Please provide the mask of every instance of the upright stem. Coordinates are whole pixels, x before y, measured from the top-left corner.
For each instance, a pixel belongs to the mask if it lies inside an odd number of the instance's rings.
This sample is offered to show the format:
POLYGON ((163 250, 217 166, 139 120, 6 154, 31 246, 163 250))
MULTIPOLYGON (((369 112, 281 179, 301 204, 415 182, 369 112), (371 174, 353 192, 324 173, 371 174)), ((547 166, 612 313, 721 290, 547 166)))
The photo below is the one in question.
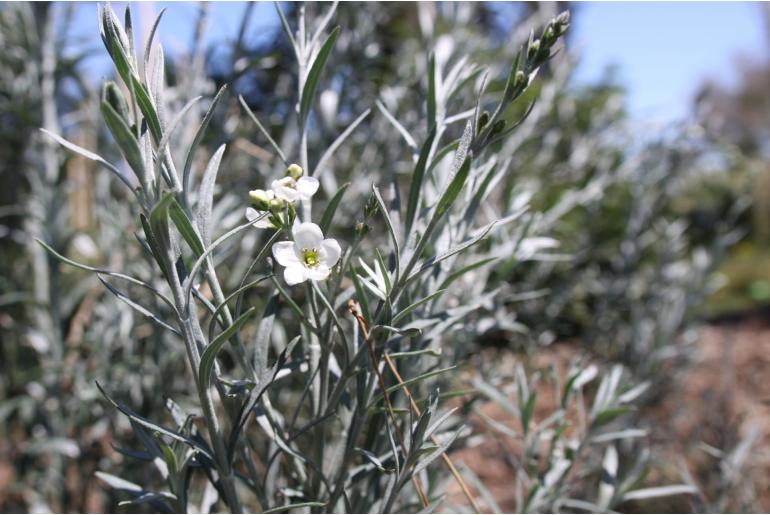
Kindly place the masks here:
MULTIPOLYGON (((214 451, 216 464, 226 501, 232 513, 242 513, 242 508, 235 487, 235 478, 229 462, 225 443, 218 422, 211 393, 208 389, 202 387, 202 383, 198 374, 198 370, 200 363, 200 356, 195 338, 195 332, 191 318, 195 314, 187 314, 185 319, 180 314, 178 320, 195 382, 197 387, 199 399, 203 410, 205 422, 214 451)), ((169 282, 174 298, 178 313, 185 313, 185 295, 176 269, 170 256, 165 254, 166 266, 171 275, 169 282)))

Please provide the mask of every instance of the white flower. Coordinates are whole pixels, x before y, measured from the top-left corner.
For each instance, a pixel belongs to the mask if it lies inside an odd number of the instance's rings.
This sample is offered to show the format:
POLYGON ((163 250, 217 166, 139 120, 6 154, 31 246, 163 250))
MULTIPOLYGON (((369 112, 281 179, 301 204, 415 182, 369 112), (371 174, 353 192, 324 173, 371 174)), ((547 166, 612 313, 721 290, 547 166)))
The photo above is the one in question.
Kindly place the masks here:
POLYGON ((312 177, 301 177, 297 180, 289 176, 283 178, 272 182, 272 189, 276 197, 292 203, 298 200, 307 201, 315 194, 319 187, 319 181, 312 177))
POLYGON ((341 249, 337 241, 331 238, 325 239, 321 230, 318 225, 309 222, 295 223, 292 229, 294 242, 287 241, 275 243, 272 248, 273 255, 277 262, 285 267, 284 277, 288 285, 295 285, 310 279, 318 281, 326 279, 339 259, 341 254, 341 249))

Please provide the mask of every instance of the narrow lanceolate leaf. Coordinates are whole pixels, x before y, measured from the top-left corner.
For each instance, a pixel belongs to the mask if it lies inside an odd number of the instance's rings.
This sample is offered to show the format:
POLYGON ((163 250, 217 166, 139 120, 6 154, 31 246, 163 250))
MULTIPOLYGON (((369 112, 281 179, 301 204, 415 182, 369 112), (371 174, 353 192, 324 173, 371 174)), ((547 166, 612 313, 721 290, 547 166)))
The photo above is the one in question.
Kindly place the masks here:
POLYGON ((275 2, 275 7, 280 19, 283 29, 285 33, 289 39, 296 56, 299 58, 299 52, 297 44, 293 34, 290 28, 287 20, 280 6, 280 2, 275 2))
POLYGON ((415 156, 418 150, 416 142, 409 132, 388 110, 381 101, 377 100, 376 105, 381 112, 386 118, 400 133, 415 156))
POLYGON ((396 275, 393 281, 398 282, 399 270, 400 253, 397 234, 396 233, 387 207, 377 187, 373 186, 373 191, 376 200, 392 241, 395 255, 396 271, 396 275))
POLYGON ((92 267, 72 260, 60 254, 40 239, 35 238, 37 242, 47 250, 51 254, 59 260, 64 263, 79 269, 95 273, 106 276, 118 278, 140 286, 152 292, 166 304, 171 310, 175 310, 174 304, 165 296, 152 286, 136 278, 120 273, 100 268, 92 267))
POLYGON ((228 461, 232 463, 236 447, 240 433, 245 427, 248 420, 249 416, 257 405, 269 387, 275 380, 278 373, 283 367, 290 356, 294 348, 300 339, 300 335, 291 340, 280 354, 269 371, 263 374, 259 379, 259 383, 251 391, 247 399, 242 406, 228 441, 228 461))
POLYGON ((483 240, 489 232, 499 221, 493 221, 481 230, 479 234, 474 237, 467 240, 459 245, 440 255, 432 257, 424 262, 418 270, 406 278, 406 283, 410 282, 421 274, 435 265, 459 253, 483 240))
POLYGON ((352 277, 356 293, 356 297, 358 302, 360 306, 361 314, 367 323, 367 324, 371 325, 371 318, 368 303, 365 293, 362 287, 362 283, 357 272, 353 268, 351 276, 352 277))
POLYGON ((172 198, 172 200, 169 205, 169 214, 175 225, 184 239, 192 249, 196 256, 202 255, 204 251, 203 244, 198 234, 184 211, 176 200, 172 198))
POLYGON ((426 173, 430 174, 433 169, 451 152, 456 151, 460 142, 456 140, 446 145, 436 152, 431 160, 431 162, 427 169, 426 173))
POLYGON ((209 340, 214 340, 214 332, 218 321, 223 329, 225 325, 224 319, 219 318, 222 313, 232 299, 240 296, 247 290, 268 279, 272 274, 262 276, 248 283, 242 285, 237 289, 229 294, 215 309, 211 314, 211 319, 209 325, 209 340))
POLYGON ((169 275, 164 261, 162 252, 154 235, 148 218, 144 214, 140 214, 140 219, 145 235, 146 240, 152 254, 166 279, 169 279, 169 275))
POLYGON ((256 308, 252 307, 237 319, 226 329, 215 338, 215 340, 208 345, 203 352, 199 366, 199 379, 202 391, 208 389, 211 382, 211 374, 215 361, 217 355, 225 343, 247 322, 249 318, 254 312, 256 308))
POLYGON ((166 10, 165 7, 160 10, 153 24, 149 33, 144 51, 143 57, 145 76, 145 82, 147 79, 147 70, 150 68, 149 63, 151 52, 152 45, 156 31, 162 17, 166 10))
POLYGON ((69 150, 88 159, 99 163, 105 166, 120 180, 130 189, 133 191, 133 187, 126 177, 113 165, 100 156, 79 146, 74 144, 59 136, 45 129, 41 128, 40 130, 47 135, 69 150))
POLYGON ((144 163, 138 143, 134 135, 123 119, 108 102, 102 101, 101 106, 101 110, 106 123, 124 157, 140 181, 144 181, 145 175, 144 163))
POLYGON ((463 428, 463 427, 458 429, 448 438, 446 442, 441 445, 427 456, 419 461, 412 472, 413 475, 417 475, 439 457, 446 452, 459 435, 463 428))
MULTIPOLYGON (((127 85, 129 83, 133 74, 133 69, 126 54, 127 48, 120 42, 120 38, 113 34, 113 36, 108 35, 105 44, 119 75, 127 85)), ((119 28, 116 22, 114 25, 113 23, 113 28, 119 28)))
MULTIPOLYGON (((159 252, 168 251, 171 247, 169 229, 169 208, 174 199, 172 193, 166 193, 156 205, 150 213, 149 222, 151 233, 154 236, 159 252)), ((162 253, 157 257, 162 260, 162 253)))
POLYGON ((139 415, 126 406, 113 400, 106 392, 99 382, 95 381, 97 387, 102 394, 108 401, 112 405, 128 417, 132 421, 154 432, 171 438, 186 444, 202 454, 209 459, 213 460, 211 452, 200 443, 176 432, 153 422, 139 415))
POLYGON ((218 171, 226 147, 223 143, 210 159, 202 178, 198 196, 195 218, 196 223, 201 234, 204 246, 208 246, 211 240, 210 227, 210 223, 213 201, 214 190, 218 171))
POLYGON ((277 312, 280 298, 278 294, 273 294, 265 306, 256 334, 254 345, 254 355, 253 364, 259 380, 263 382, 263 376, 267 370, 267 360, 269 352, 270 337, 277 312))
POLYGON ((460 277, 464 276, 466 273, 490 263, 499 258, 493 257, 489 257, 491 258, 486 258, 466 266, 461 269, 456 271, 451 274, 445 279, 440 286, 440 289, 446 289, 452 283, 460 277))
POLYGON ((343 184, 328 203, 320 221, 319 226, 324 234, 326 234, 330 228, 337 209, 346 190, 350 183, 343 184))
POLYGON ((278 144, 274 140, 269 133, 246 103, 243 97, 239 95, 239 101, 241 105, 262 134, 268 141, 283 163, 288 166, 289 163, 285 155, 278 144))
POLYGON ((410 233, 419 205, 421 190, 427 166, 427 163, 436 134, 435 124, 431 129, 427 139, 423 145, 413 175, 408 196, 406 217, 405 222, 405 232, 407 235, 410 233))
POLYGON ((436 74, 435 55, 431 52, 428 65, 428 88, 427 105, 428 127, 434 127, 437 122, 436 115, 437 117, 436 108, 437 103, 436 94, 436 74))
POLYGON ((674 495, 693 494, 697 494, 698 490, 694 486, 683 484, 679 485, 674 485, 641 489, 629 492, 623 495, 622 500, 624 501, 664 497, 674 495))
POLYGON ((197 148, 202 140, 209 123, 213 116, 214 111, 227 88, 226 83, 220 89, 212 101, 201 123, 190 147, 188 151, 183 172, 183 192, 189 203, 189 198, 191 175, 191 170, 197 148))
POLYGON ((123 490, 129 492, 140 492, 144 490, 138 485, 113 475, 100 471, 95 472, 96 477, 107 483, 111 487, 118 490, 123 490))
POLYGON ((217 247, 237 234, 251 227, 258 221, 265 217, 265 213, 257 218, 234 228, 221 236, 205 249, 199 256, 189 271, 189 278, 186 282, 184 295, 185 301, 185 314, 189 313, 192 289, 194 288, 194 279, 200 268, 217 247))
POLYGON ((315 96, 315 92, 321 75, 338 35, 340 31, 340 27, 335 27, 327 38, 315 59, 305 80, 300 101, 299 117, 301 130, 304 130, 311 106, 315 96))
POLYGON ((454 202, 462 189, 467 179, 470 169, 471 161, 469 157, 468 152, 472 138, 472 123, 469 121, 466 125, 457 150, 452 167, 454 175, 441 197, 437 205, 434 218, 437 219, 447 212, 454 202))
POLYGON ((413 311, 419 307, 429 302, 435 298, 443 294, 447 290, 443 289, 438 289, 438 290, 426 297, 412 304, 405 308, 394 317, 392 322, 395 326, 413 311))
MULTIPOLYGON (((406 380, 398 384, 392 385, 385 390, 389 394, 399 390, 405 386, 409 386, 424 380, 444 373, 455 369, 457 367, 453 365, 453 366, 431 371, 406 380)), ((382 395, 381 393, 369 403, 369 407, 374 406, 382 400, 382 395)))
POLYGON ((356 128, 370 113, 372 109, 367 109, 342 132, 332 144, 324 153, 318 162, 312 173, 309 175, 320 176, 325 171, 328 160, 329 161, 336 150, 352 133, 356 128))
POLYGON ((501 391, 501 390, 479 378, 473 378, 472 383, 473 387, 480 393, 488 398, 513 417, 518 419, 520 416, 520 412, 508 398, 501 391))
POLYGON ((263 512, 264 514, 281 513, 287 512, 294 509, 305 508, 321 507, 326 506, 326 503, 320 502, 303 502, 301 503, 289 504, 281 506, 268 509, 263 512))
POLYGON ((130 74, 131 87, 132 87, 136 96, 137 103, 144 117, 153 139, 158 144, 162 139, 162 133, 160 121, 156 110, 145 87, 141 83, 133 74, 130 74))
POLYGON ((157 324, 179 336, 182 334, 176 329, 164 321, 140 304, 132 300, 126 295, 119 291, 115 288, 98 274, 97 275, 98 278, 107 289, 120 300, 157 324))

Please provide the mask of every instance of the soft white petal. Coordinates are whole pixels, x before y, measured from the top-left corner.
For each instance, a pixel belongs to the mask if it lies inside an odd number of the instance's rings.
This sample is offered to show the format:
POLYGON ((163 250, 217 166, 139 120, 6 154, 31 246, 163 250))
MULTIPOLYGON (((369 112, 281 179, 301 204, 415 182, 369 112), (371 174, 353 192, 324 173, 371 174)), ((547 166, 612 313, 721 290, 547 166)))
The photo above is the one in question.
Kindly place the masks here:
POLYGON ((319 182, 316 178, 310 177, 301 177, 296 183, 296 188, 300 199, 304 201, 309 200, 317 191, 319 187, 319 182))
POLYGON ((254 227, 263 229, 268 228, 276 228, 272 221, 270 221, 269 217, 264 217, 266 218, 261 219, 254 224, 254 227))
POLYGON ((282 179, 273 181, 271 185, 273 193, 277 198, 282 199, 288 202, 293 202, 297 200, 299 196, 294 180, 288 177, 282 179))
MULTIPOLYGON (((246 209, 246 217, 248 221, 253 222, 258 219, 262 215, 267 213, 263 211, 258 211, 255 209, 250 207, 246 209)), ((274 224, 270 221, 268 216, 264 216, 264 217, 255 222, 253 226, 257 228, 275 228, 274 224)))
POLYGON ((299 249, 317 249, 324 239, 323 234, 319 226, 310 222, 306 222, 293 226, 293 235, 295 243, 299 249))
POLYGON ((328 239, 324 239, 321 243, 320 252, 320 256, 322 263, 332 268, 339 260, 341 253, 341 249, 339 243, 334 239, 330 238, 328 239))
POLYGON ((286 267, 284 271, 284 279, 288 285, 295 285, 303 282, 308 279, 308 269, 302 265, 297 263, 286 267))
POLYGON ((331 269, 327 266, 320 264, 318 266, 306 269, 308 277, 313 280, 317 281, 326 279, 330 275, 331 269))
POLYGON ((294 244, 291 242, 282 241, 284 242, 278 242, 273 245, 272 250, 273 255, 277 262, 283 266, 288 267, 294 265, 300 265, 300 260, 296 253, 294 244))

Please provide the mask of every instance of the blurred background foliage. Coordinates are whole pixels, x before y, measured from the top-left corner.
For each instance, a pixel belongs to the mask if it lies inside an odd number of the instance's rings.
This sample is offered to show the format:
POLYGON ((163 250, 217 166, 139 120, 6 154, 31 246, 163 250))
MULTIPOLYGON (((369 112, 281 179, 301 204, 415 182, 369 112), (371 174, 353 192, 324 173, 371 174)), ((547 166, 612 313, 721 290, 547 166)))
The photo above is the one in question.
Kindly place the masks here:
MULTIPOLYGON (((636 381, 652 381, 632 419, 645 426, 656 419, 646 411, 665 404, 693 361, 699 336, 690 329, 709 321, 763 309, 770 301, 770 62, 743 66, 739 85, 726 91, 717 84, 702 84, 689 119, 642 138, 624 108, 624 88, 610 72, 598 83, 574 88, 568 83, 576 59, 568 50, 542 70, 529 99, 538 98, 529 117, 502 150, 511 159, 509 172, 499 187, 498 202, 509 202, 522 184, 534 191, 532 228, 559 242, 556 248, 533 243, 528 261, 511 256, 489 272, 499 300, 475 321, 482 337, 466 342, 458 335, 457 359, 504 382, 513 374, 498 354, 515 355, 529 369, 566 347, 603 365, 623 364, 636 381)), ((102 403, 92 380, 104 379, 129 396, 138 413, 159 413, 181 386, 168 378, 185 377, 180 344, 119 302, 88 273, 59 265, 34 241, 37 237, 74 260, 142 276, 151 268, 135 242, 126 240, 122 228, 138 219, 124 192, 86 161, 56 147, 37 130, 42 126, 118 162, 120 153, 98 119, 98 89, 84 74, 83 59, 103 49, 71 36, 74 9, 96 9, 91 4, 11 3, 0 6, 0 339, 0 435, 0 511, 116 511, 120 497, 95 480, 94 471, 116 466, 115 433, 126 433, 127 423, 102 403)), ((417 4, 341 3, 335 20, 344 30, 334 52, 316 110, 310 150, 312 163, 366 108, 373 111, 339 151, 322 179, 325 195, 350 180, 349 201, 342 204, 339 219, 355 220, 380 170, 411 163, 409 150, 377 104, 377 100, 413 134, 423 134, 421 92, 426 88, 427 60, 405 58, 435 47, 438 59, 449 59, 457 49, 497 73, 529 35, 526 31, 568 5, 417 4)), ((215 220, 226 228, 240 220, 247 191, 280 172, 280 166, 236 101, 240 94, 283 148, 294 146, 293 93, 296 81, 289 44, 279 27, 255 44, 247 44, 254 4, 243 6, 243 23, 229 39, 204 45, 202 35, 210 21, 205 3, 197 11, 195 36, 186 52, 169 53, 165 69, 175 111, 196 95, 210 97, 225 83, 233 88, 216 113, 201 147, 199 164, 207 162, 211 151, 226 142, 215 220)), ((690 510, 720 509, 760 511, 766 472, 745 480, 745 431, 726 415, 719 438, 704 441, 712 461, 694 457, 689 447, 655 474, 677 478, 682 460, 703 494, 688 504, 621 504, 629 509, 690 510)), ((123 478, 144 474, 127 461, 120 464, 123 478)), ((505 117, 515 121, 530 107, 521 101, 505 117)), ((197 123, 189 123, 180 136, 191 141, 197 123)), ((256 235, 247 237, 239 249, 256 245, 256 235)), ((309 3, 307 12, 318 15, 323 6, 309 3)), ((295 3, 282 6, 291 21, 295 3)), ((490 84, 490 92, 503 90, 501 82, 490 84)), ((352 234, 353 225, 336 228, 352 234)))

